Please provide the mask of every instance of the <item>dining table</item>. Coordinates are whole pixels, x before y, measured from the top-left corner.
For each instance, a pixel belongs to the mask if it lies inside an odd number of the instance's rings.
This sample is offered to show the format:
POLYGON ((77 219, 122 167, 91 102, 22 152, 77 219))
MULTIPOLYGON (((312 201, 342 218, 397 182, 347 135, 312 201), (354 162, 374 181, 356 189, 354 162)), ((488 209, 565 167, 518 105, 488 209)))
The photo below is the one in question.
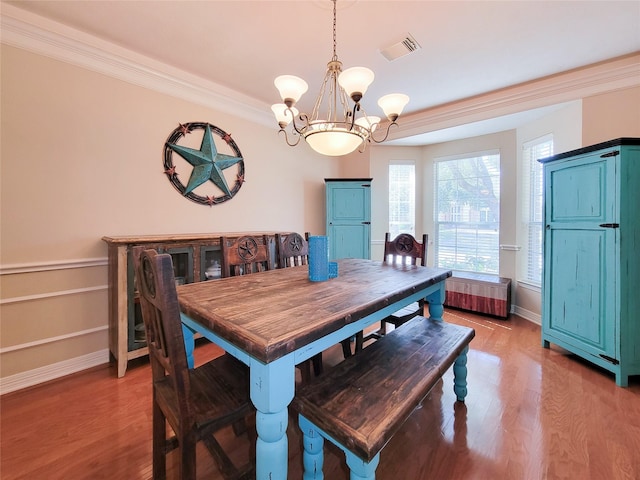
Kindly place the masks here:
POLYGON ((188 359, 193 366, 194 333, 200 334, 246 364, 250 370, 250 397, 256 409, 256 479, 261 480, 283 480, 287 478, 288 464, 288 407, 295 394, 295 366, 345 339, 352 338, 359 332, 398 310, 420 299, 427 299, 430 319, 442 320, 445 295, 445 281, 453 272, 445 269, 358 259, 342 259, 338 261, 338 276, 323 282, 310 281, 306 265, 177 286, 188 359))

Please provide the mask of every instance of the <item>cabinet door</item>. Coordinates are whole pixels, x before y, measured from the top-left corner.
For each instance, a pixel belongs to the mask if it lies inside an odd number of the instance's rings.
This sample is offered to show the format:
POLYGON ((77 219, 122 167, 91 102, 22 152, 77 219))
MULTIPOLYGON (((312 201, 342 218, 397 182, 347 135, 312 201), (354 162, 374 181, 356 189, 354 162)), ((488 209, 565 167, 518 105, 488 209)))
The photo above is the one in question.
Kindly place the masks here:
POLYGON ((200 277, 198 281, 203 281, 221 278, 221 268, 222 260, 221 249, 219 245, 200 246, 200 277))
POLYGON ((554 337, 591 354, 617 358, 615 337, 616 331, 616 230, 602 225, 616 223, 615 186, 615 159, 603 159, 596 153, 575 160, 546 165, 545 172, 545 255, 543 329, 554 337))
POLYGON ((166 253, 171 254, 176 285, 194 282, 194 250, 192 246, 184 247, 163 247, 158 248, 158 253, 166 253))
POLYGON ((329 259, 352 258, 370 258, 370 182, 358 181, 339 181, 326 183, 327 232, 329 243, 329 259))

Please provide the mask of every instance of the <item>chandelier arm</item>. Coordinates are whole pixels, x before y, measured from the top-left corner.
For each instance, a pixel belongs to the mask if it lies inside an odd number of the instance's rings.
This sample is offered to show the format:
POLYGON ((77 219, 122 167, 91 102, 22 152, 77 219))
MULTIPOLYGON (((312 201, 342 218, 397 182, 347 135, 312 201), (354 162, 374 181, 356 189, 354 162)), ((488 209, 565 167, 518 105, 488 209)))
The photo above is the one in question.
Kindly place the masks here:
POLYGON ((381 139, 375 139, 374 135, 372 130, 369 139, 375 143, 381 143, 387 140, 388 137, 390 132, 390 128, 393 126, 398 126, 398 124, 394 121, 389 124, 386 130, 385 136, 381 139))
POLYGON ((286 109, 292 116, 292 120, 291 124, 293 129, 297 134, 302 135, 304 131, 308 129, 310 125, 308 117, 305 113, 299 114, 298 118, 303 124, 300 128, 296 123, 296 116, 290 108, 286 109))
POLYGON ((359 103, 355 103, 352 112, 347 112, 347 120, 350 115, 351 119, 351 123, 350 121, 349 131, 352 131, 355 123, 356 116, 356 112, 361 110, 360 109, 360 105, 359 103))
POLYGON ((289 140, 289 136, 286 131, 285 129, 281 128, 278 133, 284 133, 285 139, 286 142, 288 146, 295 146, 299 143, 301 136, 297 135, 297 140, 293 143, 292 144, 289 140))
POLYGON ((369 141, 363 140, 359 148, 358 147, 358 151, 359 153, 363 153, 366 151, 369 141))

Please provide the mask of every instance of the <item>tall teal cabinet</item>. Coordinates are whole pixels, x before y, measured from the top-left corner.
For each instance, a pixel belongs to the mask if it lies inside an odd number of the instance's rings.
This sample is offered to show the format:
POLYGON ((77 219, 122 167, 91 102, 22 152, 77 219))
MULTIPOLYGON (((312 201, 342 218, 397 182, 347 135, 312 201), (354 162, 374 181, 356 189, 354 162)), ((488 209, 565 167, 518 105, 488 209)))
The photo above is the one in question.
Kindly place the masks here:
POLYGON ((326 231, 329 243, 329 259, 352 258, 370 258, 371 229, 371 178, 364 179, 325 179, 326 207, 326 231))
POLYGON ((640 374, 640 138, 621 138, 540 160, 544 169, 544 262, 542 324, 542 345, 547 348, 553 343, 615 374, 616 385, 628 386, 628 376, 640 374))

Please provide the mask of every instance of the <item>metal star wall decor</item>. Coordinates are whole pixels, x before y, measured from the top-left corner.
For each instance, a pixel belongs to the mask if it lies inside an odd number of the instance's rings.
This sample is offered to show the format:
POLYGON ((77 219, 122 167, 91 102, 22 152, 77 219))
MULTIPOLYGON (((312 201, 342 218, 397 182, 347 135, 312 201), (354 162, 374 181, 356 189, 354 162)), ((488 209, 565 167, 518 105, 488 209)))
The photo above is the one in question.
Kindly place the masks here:
POLYGON ((240 150, 230 135, 212 124, 200 122, 189 122, 178 126, 169 136, 164 147, 164 173, 175 188, 185 197, 197 203, 210 206, 230 200, 238 192, 245 180, 244 161, 240 150), (214 133, 225 143, 221 146, 234 155, 219 152, 214 139, 214 133), (192 167, 187 184, 183 184, 179 178, 180 173, 188 171, 188 167, 192 167), (196 149, 194 143, 200 139, 200 146, 196 149), (228 185, 233 179, 233 186, 228 185), (176 157, 176 153, 178 162, 173 161, 176 157))

